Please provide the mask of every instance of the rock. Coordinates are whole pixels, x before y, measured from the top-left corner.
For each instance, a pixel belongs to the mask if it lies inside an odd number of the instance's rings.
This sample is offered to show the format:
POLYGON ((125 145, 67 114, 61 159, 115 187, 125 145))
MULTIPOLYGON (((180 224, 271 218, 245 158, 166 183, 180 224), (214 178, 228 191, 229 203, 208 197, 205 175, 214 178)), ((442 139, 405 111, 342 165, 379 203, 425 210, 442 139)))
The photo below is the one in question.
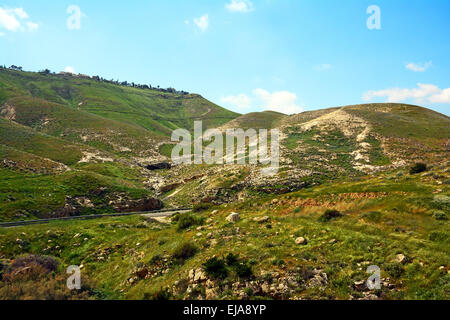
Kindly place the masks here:
POLYGON ((374 294, 367 294, 365 297, 360 299, 361 300, 379 300, 378 296, 377 296, 374 294))
POLYGON ((273 199, 271 203, 273 205, 277 205, 279 202, 279 200, 277 199, 273 199))
POLYGON ((366 282, 364 281, 358 281, 356 282, 355 282, 353 286, 354 286, 355 290, 361 292, 367 290, 366 282))
POLYGON ((261 224, 266 223, 270 221, 270 217, 269 216, 266 216, 262 217, 257 217, 253 219, 254 222, 261 223, 261 224))
POLYGON ((396 261, 399 263, 404 264, 406 263, 408 259, 407 258, 404 254, 398 254, 396 257, 396 261))
POLYGON ((198 269, 195 271, 195 275, 193 279, 194 282, 201 282, 206 280, 207 279, 206 274, 202 271, 204 270, 198 269))
POLYGON ((120 203, 116 204, 113 203, 116 212, 144 212, 149 211, 158 210, 163 208, 163 204, 161 200, 153 198, 143 198, 145 199, 133 200, 122 200, 120 203))
POLYGON ((217 298, 217 290, 214 288, 207 288, 205 291, 206 299, 209 300, 213 300, 217 298))
POLYGON ((195 270, 193 269, 192 268, 189 272, 188 276, 189 280, 193 281, 195 276, 195 270))
POLYGON ((298 237, 295 241, 296 244, 299 245, 305 245, 307 244, 307 240, 303 237, 298 237))
POLYGON ((240 215, 241 214, 233 212, 225 219, 229 222, 235 223, 241 220, 240 215))
POLYGON ((145 279, 146 277, 149 272, 147 268, 142 268, 144 269, 141 269, 137 271, 136 272, 136 276, 140 279, 145 279))
POLYGON ((261 286, 261 289, 264 294, 268 294, 270 291, 270 287, 268 283, 264 282, 261 286))
POLYGON ((328 278, 326 273, 320 272, 319 271, 313 278, 309 280, 307 286, 310 288, 320 287, 324 287, 328 285, 328 278))

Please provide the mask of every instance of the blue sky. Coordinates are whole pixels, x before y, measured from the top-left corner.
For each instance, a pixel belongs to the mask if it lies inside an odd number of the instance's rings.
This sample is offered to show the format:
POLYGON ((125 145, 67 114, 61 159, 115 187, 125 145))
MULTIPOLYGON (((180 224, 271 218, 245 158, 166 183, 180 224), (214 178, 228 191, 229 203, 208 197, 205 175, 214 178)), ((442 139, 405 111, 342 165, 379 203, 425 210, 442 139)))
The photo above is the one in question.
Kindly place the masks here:
POLYGON ((53 71, 71 70, 80 73, 180 89, 201 94, 213 102, 241 113, 269 109, 289 113, 341 105, 391 101, 418 104, 450 115, 450 0, 438 0, 344 0, 201 0, 189 1, 183 0, 75 1, 23 0, 19 1, 3 1, 0 5, 0 64, 15 64, 32 71, 48 68, 53 71), (369 29, 367 8, 374 4, 380 8, 381 29, 369 29), (79 26, 69 28, 67 8, 72 5, 78 6, 82 13, 79 26))

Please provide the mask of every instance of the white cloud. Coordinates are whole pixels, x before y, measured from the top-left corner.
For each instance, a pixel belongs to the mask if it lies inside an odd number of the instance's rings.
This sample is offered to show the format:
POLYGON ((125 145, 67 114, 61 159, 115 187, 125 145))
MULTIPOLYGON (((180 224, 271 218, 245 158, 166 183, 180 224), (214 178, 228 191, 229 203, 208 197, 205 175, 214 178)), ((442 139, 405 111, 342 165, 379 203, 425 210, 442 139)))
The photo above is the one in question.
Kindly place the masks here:
POLYGON ((69 66, 67 66, 64 71, 70 73, 75 74, 75 71, 73 67, 69 66))
POLYGON ((23 8, 17 8, 12 10, 16 16, 20 18, 21 19, 25 19, 29 18, 28 14, 25 12, 23 8))
POLYGON ((225 104, 229 104, 230 106, 235 107, 242 109, 246 109, 250 107, 251 105, 251 99, 245 94, 240 94, 236 96, 229 96, 221 98, 221 102, 225 104))
POLYGON ((275 111, 287 114, 293 114, 302 112, 303 108, 297 105, 297 98, 296 94, 286 91, 278 91, 271 93, 263 89, 254 89, 253 93, 259 98, 262 103, 262 109, 267 110, 275 111))
POLYGON ((21 26, 20 22, 15 17, 14 13, 9 10, 6 10, 2 8, 0 8, 0 26, 8 30, 9 31, 14 31, 12 32, 18 31, 18 30, 21 26))
POLYGON ((450 103, 450 88, 445 89, 441 89, 435 85, 429 84, 423 84, 419 83, 417 88, 407 89, 409 88, 391 88, 383 90, 375 91, 369 91, 363 94, 363 99, 368 102, 374 98, 387 97, 387 102, 403 102, 407 100, 413 100, 417 103, 450 103))
POLYGON ((409 63, 405 65, 406 69, 416 72, 423 72, 425 71, 432 66, 432 62, 430 60, 429 62, 421 63, 409 63))
POLYGON ((448 89, 442 89, 440 93, 432 95, 433 96, 429 97, 429 101, 432 103, 449 103, 450 105, 450 88, 446 88, 448 89))
POLYGON ((30 21, 25 21, 23 26, 21 20, 29 19, 29 15, 25 12, 23 8, 18 8, 10 9, 0 8, 0 28, 3 28, 9 31, 15 32, 20 31, 34 31, 38 28, 38 24, 34 23, 30 21), (25 29, 24 24, 26 27, 25 29))
POLYGON ((249 0, 231 0, 231 2, 226 4, 226 9, 231 12, 245 13, 253 11, 254 9, 253 3, 249 0))
POLYGON ((328 70, 332 68, 332 65, 330 64, 322 64, 314 66, 314 70, 319 71, 324 71, 328 70))
POLYGON ((32 22, 28 22, 26 23, 28 30, 29 31, 31 32, 37 30, 38 28, 38 24, 32 22))
POLYGON ((208 29, 209 25, 209 16, 210 15, 206 14, 199 18, 194 18, 194 22, 197 27, 202 31, 206 31, 208 29))

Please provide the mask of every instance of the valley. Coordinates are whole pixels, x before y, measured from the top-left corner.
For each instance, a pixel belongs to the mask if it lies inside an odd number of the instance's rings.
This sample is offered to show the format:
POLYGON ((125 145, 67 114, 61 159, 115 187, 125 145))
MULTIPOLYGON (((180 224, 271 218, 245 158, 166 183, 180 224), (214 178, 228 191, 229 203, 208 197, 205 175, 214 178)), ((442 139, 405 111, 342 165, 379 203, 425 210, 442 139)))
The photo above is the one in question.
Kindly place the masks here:
POLYGON ((150 211, 183 207, 192 208, 192 212, 181 212, 161 217, 136 215, 88 220, 52 221, 48 224, 0 228, 0 299, 374 299, 449 299, 450 261, 449 233, 450 199, 450 117, 415 105, 388 103, 344 106, 289 115, 269 111, 241 115, 222 108, 196 94, 106 81, 100 78, 68 74, 36 73, 0 68, 0 222, 6 222, 150 211), (175 142, 171 141, 172 130, 181 129, 194 130, 194 121, 203 121, 203 131, 217 127, 223 134, 228 129, 278 129, 280 133, 280 165, 278 173, 272 176, 261 175, 262 165, 174 164, 169 157, 175 142), (83 289, 78 291, 67 291, 65 269, 71 265, 81 266, 83 289), (381 269, 382 289, 369 291, 365 286, 367 268, 374 264, 381 269), (425 164, 423 170, 413 170, 417 164, 425 164))

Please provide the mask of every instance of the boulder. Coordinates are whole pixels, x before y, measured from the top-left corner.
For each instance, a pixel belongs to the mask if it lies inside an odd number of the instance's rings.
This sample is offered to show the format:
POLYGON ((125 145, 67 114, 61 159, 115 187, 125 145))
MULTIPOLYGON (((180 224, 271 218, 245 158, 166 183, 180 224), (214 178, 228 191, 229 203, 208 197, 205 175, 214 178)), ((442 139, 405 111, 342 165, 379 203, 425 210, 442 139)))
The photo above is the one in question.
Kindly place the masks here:
POLYGON ((406 263, 408 259, 407 258, 404 254, 398 254, 396 257, 396 261, 399 263, 404 264, 406 263))
POLYGON ((257 217, 253 219, 255 222, 262 223, 260 224, 266 223, 270 221, 270 217, 269 216, 266 216, 262 217, 257 217))
POLYGON ((239 213, 233 212, 225 219, 229 222, 235 223, 241 220, 240 215, 239 213))
POLYGON ((306 239, 303 237, 298 237, 295 241, 296 244, 299 245, 306 245, 308 243, 306 239))

